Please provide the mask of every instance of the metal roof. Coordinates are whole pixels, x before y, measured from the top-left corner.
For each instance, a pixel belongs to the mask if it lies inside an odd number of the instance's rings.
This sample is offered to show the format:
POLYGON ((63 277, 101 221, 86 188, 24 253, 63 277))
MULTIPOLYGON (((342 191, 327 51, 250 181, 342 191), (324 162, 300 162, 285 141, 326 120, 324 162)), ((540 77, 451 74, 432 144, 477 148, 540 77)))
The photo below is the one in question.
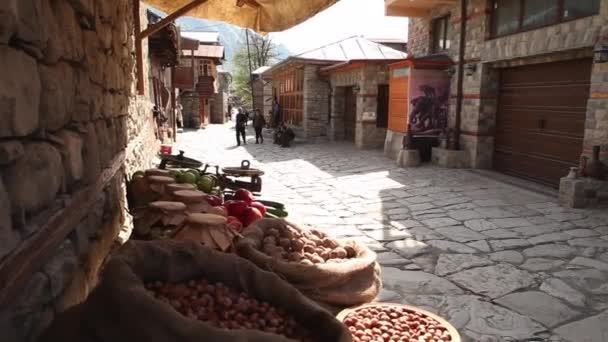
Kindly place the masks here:
POLYGON ((271 68, 268 66, 263 66, 261 67, 260 67, 252 72, 252 74, 261 74, 268 70, 269 69, 271 68))
POLYGON ((220 33, 218 32, 211 32, 189 31, 182 31, 181 36, 188 38, 197 40, 201 43, 214 43, 219 44, 220 42, 220 33))
MULTIPOLYGON (((224 59, 224 46, 220 45, 199 45, 198 49, 194 51, 194 57, 216 58, 220 59, 224 59)), ((187 57, 191 56, 191 50, 182 50, 182 55, 187 57)))
POLYGON ((330 61, 341 62, 355 60, 394 60, 407 58, 407 54, 359 36, 354 36, 342 40, 295 56, 294 57, 300 59, 324 61, 330 61))

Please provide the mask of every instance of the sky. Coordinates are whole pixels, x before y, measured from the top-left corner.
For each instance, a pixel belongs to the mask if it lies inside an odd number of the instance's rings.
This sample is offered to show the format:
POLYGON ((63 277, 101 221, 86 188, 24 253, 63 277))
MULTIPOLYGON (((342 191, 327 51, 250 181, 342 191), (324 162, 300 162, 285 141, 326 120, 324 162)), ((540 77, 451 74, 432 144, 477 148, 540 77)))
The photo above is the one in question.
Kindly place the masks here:
POLYGON ((394 38, 407 39, 407 18, 395 17, 385 17, 384 12, 384 0, 340 0, 336 4, 304 22, 286 31, 270 34, 275 43, 284 44, 294 54, 304 52, 355 35, 360 35, 370 38, 394 38))

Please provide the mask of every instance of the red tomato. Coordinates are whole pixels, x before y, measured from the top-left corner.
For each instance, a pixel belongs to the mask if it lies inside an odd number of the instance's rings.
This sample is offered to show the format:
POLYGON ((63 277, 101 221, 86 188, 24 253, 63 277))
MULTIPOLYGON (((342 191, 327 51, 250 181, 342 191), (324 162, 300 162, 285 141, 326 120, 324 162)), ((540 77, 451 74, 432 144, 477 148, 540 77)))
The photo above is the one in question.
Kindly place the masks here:
POLYGON ((225 201, 224 205, 227 209, 228 211, 228 215, 236 217, 241 217, 246 211, 248 207, 247 202, 235 200, 225 201))
POLYGON ((266 215, 266 208, 262 203, 254 201, 254 202, 251 203, 250 206, 259 210, 263 217, 267 216, 266 215))
POLYGON ((250 206, 253 201, 254 197, 252 193, 249 191, 245 189, 238 189, 235 193, 234 198, 235 200, 239 200, 244 201, 250 206))
POLYGON ((262 218, 263 218, 263 216, 259 210, 257 208, 249 207, 241 217, 241 222, 243 223, 244 227, 246 227, 258 220, 262 218))

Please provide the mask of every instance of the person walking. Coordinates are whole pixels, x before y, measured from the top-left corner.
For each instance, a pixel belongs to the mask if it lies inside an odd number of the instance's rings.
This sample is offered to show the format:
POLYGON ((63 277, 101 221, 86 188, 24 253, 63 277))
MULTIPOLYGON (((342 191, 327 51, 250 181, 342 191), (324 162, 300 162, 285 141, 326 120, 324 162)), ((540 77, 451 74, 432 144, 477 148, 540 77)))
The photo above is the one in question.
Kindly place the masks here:
POLYGON ((242 109, 239 108, 238 114, 236 116, 236 124, 235 128, 236 132, 237 146, 241 146, 241 138, 242 136, 243 144, 246 145, 246 134, 245 129, 246 117, 244 113, 243 114, 242 109))
POLYGON ((272 126, 275 128, 279 127, 282 123, 282 109, 276 97, 273 99, 272 116, 272 121, 273 119, 272 126))
POLYGON ((266 121, 264 117, 260 111, 256 109, 255 111, 254 109, 254 115, 252 124, 254 128, 256 137, 256 144, 260 143, 260 141, 263 145, 264 139, 264 138, 262 134, 262 130, 266 125, 266 121))

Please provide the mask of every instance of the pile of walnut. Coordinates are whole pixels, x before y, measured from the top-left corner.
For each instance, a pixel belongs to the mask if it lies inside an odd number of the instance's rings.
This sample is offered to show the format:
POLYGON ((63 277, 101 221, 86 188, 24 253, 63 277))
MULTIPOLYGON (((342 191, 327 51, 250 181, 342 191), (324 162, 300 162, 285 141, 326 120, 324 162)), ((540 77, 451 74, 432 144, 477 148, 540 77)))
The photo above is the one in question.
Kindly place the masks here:
POLYGON ((276 259, 305 265, 309 265, 333 262, 343 262, 348 259, 356 256, 356 250, 351 246, 330 238, 325 234, 319 231, 313 229, 309 230, 301 230, 295 229, 289 226, 282 226, 278 228, 272 228, 265 231, 265 235, 263 240, 262 251, 266 254, 276 259))
POLYGON ((230 329, 253 329, 285 336, 285 337, 301 341, 313 341, 303 328, 298 325, 295 320, 282 309, 273 307, 269 303, 257 300, 244 293, 230 288, 219 282, 211 283, 204 279, 192 280, 185 283, 165 283, 158 281, 145 284, 146 288, 158 299, 169 304, 179 312, 189 318, 206 322, 217 328, 230 329))
POLYGON ((401 307, 379 306, 377 307, 367 307, 361 308, 347 315, 343 322, 350 331, 353 338, 353 342, 366 342, 370 341, 387 342, 445 342, 452 341, 452 337, 447 328, 438 321, 419 312, 412 311, 401 307))

